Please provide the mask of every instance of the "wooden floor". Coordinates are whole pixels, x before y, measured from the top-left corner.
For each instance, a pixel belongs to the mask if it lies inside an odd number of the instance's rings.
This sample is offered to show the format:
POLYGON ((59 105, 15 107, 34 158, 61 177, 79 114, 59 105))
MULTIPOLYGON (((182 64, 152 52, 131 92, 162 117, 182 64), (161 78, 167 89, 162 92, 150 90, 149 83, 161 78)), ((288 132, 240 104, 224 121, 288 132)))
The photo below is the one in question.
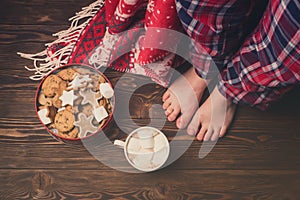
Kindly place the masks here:
MULTIPOLYGON (((202 142, 195 141, 180 158, 170 165, 156 172, 135 174, 118 171, 103 164, 96 159, 85 149, 64 144, 53 139, 43 128, 38 119, 34 110, 34 96, 38 82, 32 81, 27 78, 32 74, 24 69, 24 65, 32 65, 31 61, 20 58, 15 52, 19 51, 33 53, 43 50, 45 43, 50 42, 54 39, 51 34, 67 28, 69 23, 66 19, 93 1, 67 0, 26 0, 2 0, 0 10, 0 97, 0 147, 2 151, 0 155, 0 200, 37 199, 153 199, 238 199, 300 199, 300 193, 300 96, 299 89, 293 91, 273 106, 271 110, 264 112, 246 107, 240 107, 237 113, 236 118, 227 136, 219 141, 208 156, 203 159, 199 159, 198 155, 202 142)), ((164 89, 154 84, 150 84, 139 89, 135 93, 130 102, 131 116, 138 125, 146 125, 149 121, 149 109, 152 104, 161 104, 161 99, 164 89)), ((130 75, 122 92, 126 93, 129 88, 134 88, 137 80, 148 80, 143 77, 130 75)), ((166 123, 163 130, 171 141, 177 130, 174 123, 166 123)), ((125 135, 114 123, 108 133, 112 137, 121 138, 125 135)), ((183 148, 189 137, 183 135, 175 142, 171 150, 183 148)), ((110 71, 106 73, 115 85, 122 74, 110 71)), ((164 120, 164 115, 158 115, 157 119, 164 120)), ((128 130, 133 128, 129 123, 128 130)), ((124 123, 129 118, 124 118, 124 123)))

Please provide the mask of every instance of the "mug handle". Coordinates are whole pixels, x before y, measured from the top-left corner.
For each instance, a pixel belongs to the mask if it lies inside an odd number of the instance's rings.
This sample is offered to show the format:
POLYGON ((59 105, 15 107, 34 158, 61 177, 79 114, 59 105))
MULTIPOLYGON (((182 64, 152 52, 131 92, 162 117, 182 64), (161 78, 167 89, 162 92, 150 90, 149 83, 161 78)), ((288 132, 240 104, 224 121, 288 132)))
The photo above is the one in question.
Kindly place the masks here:
POLYGON ((121 140, 116 140, 114 141, 114 145, 115 145, 123 149, 124 149, 125 145, 125 142, 121 140))

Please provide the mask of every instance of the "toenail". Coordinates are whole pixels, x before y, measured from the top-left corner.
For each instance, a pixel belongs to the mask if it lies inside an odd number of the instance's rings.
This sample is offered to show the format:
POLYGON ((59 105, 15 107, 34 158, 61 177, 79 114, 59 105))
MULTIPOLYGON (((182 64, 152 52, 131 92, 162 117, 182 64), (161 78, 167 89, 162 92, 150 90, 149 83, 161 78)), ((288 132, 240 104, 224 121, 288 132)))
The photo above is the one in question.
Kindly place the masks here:
POLYGON ((171 109, 167 109, 168 113, 174 112, 172 111, 175 109, 169 108, 171 109))
POLYGON ((196 131, 192 128, 189 128, 191 129, 188 129, 188 134, 191 135, 195 135, 196 131))
POLYGON ((183 123, 184 125, 183 120, 180 120, 179 124, 180 128, 183 128, 183 123))

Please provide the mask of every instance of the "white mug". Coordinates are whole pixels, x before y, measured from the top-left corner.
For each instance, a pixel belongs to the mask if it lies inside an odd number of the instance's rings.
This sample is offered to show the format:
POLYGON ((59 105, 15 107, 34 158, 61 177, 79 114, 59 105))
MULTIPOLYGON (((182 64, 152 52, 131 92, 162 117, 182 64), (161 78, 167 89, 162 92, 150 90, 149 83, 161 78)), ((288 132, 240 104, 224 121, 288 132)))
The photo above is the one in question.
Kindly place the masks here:
POLYGON ((170 152, 170 148, 168 140, 164 134, 159 130, 155 128, 144 126, 146 127, 141 127, 131 132, 127 137, 125 141, 117 140, 114 141, 114 145, 116 145, 124 149, 124 153, 127 160, 133 167, 141 171, 147 172, 154 171, 162 167, 167 160, 170 152))

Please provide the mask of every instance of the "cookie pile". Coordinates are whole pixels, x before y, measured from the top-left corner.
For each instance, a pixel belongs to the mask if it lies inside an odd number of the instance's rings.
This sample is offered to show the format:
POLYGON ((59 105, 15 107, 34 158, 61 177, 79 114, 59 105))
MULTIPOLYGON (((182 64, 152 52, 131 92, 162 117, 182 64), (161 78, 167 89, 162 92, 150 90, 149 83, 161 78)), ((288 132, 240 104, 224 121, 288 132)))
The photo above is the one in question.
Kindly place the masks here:
POLYGON ((68 66, 68 67, 57 70, 46 78, 43 82, 37 96, 37 104, 38 114, 41 121, 45 125, 54 133, 64 138, 82 138, 94 133, 106 123, 112 113, 113 99, 114 92, 111 86, 102 75, 101 75, 95 70, 91 68, 80 66, 68 66))

